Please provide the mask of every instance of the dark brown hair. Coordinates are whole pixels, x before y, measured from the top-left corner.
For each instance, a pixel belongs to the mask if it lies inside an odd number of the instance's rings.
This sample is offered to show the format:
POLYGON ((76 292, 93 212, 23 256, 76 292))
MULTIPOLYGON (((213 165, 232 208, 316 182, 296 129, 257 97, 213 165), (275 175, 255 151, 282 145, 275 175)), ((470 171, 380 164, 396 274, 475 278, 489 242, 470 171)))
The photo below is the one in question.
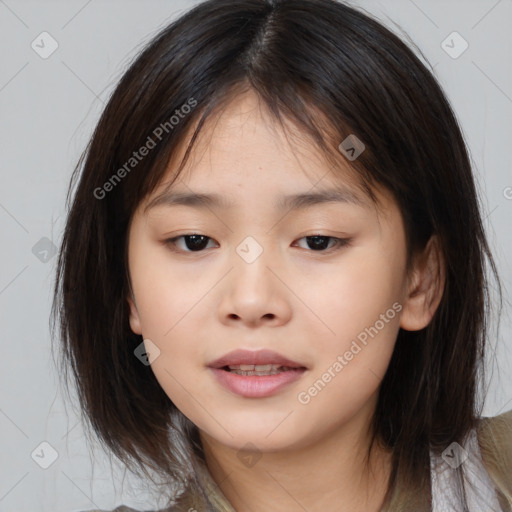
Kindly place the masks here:
POLYGON ((402 40, 369 15, 333 0, 210 0, 196 5, 160 32, 133 61, 115 89, 72 176, 67 201, 79 176, 66 224, 59 259, 52 312, 54 321, 59 318, 62 375, 67 379, 70 367, 85 417, 106 447, 133 469, 146 467, 186 485, 193 476, 191 456, 202 457, 196 430, 167 397, 149 366, 142 365, 133 352, 143 339, 130 330, 127 297, 131 294, 126 255, 127 229, 136 206, 161 182, 169 161, 193 125, 197 127, 177 174, 182 168, 204 122, 244 90, 253 89, 278 122, 290 121, 330 158, 335 169, 340 160, 339 144, 352 133, 365 144, 365 151, 350 164, 370 197, 375 186, 390 190, 404 217, 409 257, 437 234, 446 266, 446 282, 442 300, 430 325, 417 332, 399 331, 395 350, 381 386, 372 428, 373 435, 394 450, 394 466, 388 498, 398 482, 412 496, 424 496, 429 484, 429 448, 439 453, 454 441, 462 442, 481 413, 478 383, 482 375, 489 297, 486 273, 489 269, 500 284, 486 239, 468 153, 454 113, 434 76, 402 40), (134 152, 147 143, 149 136, 156 144, 144 158, 127 167, 134 152), (182 112, 178 123, 169 120, 182 112))

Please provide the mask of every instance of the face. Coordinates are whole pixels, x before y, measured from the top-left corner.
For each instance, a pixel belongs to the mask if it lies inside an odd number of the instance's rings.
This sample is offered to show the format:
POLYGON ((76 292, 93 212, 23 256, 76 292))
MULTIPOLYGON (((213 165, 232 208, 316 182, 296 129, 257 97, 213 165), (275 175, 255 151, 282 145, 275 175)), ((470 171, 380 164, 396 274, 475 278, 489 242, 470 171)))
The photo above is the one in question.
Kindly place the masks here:
MULTIPOLYGON (((401 214, 391 197, 378 191, 379 209, 359 190, 342 157, 336 175, 312 148, 294 145, 274 126, 252 94, 245 94, 224 110, 213 131, 204 130, 184 171, 170 189, 175 194, 218 194, 224 203, 177 204, 171 200, 142 211, 163 190, 173 171, 171 164, 166 180, 137 208, 129 228, 128 261, 134 296, 129 298, 131 330, 158 347, 159 354, 150 365, 156 377, 172 402, 208 437, 236 450, 251 442, 263 452, 303 447, 339 430, 375 405, 378 389, 392 355, 406 294, 406 243, 401 214), (280 386, 249 396, 224 385, 214 370, 207 365, 237 348, 249 351, 272 350, 306 368, 294 372, 293 380, 278 380, 280 386), (338 200, 303 203, 283 202, 283 197, 317 193, 329 190, 339 192, 338 200)), ((249 376, 241 380, 258 379, 269 377, 249 376)))

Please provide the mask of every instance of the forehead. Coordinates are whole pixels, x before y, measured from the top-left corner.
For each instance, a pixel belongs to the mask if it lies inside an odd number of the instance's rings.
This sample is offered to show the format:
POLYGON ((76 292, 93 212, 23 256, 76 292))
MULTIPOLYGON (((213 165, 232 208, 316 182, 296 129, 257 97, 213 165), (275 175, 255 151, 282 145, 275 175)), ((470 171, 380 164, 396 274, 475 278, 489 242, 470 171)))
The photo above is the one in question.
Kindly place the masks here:
MULTIPOLYGON (((193 147, 185 166, 175 181, 175 175, 190 139, 189 134, 171 158, 164 178, 146 202, 146 208, 172 204, 203 205, 214 207, 232 208, 249 196, 261 195, 274 203, 277 209, 305 206, 322 202, 342 202, 363 206, 369 203, 355 172, 340 153, 336 167, 318 148, 293 125, 287 123, 285 131, 266 110, 255 95, 249 93, 238 97, 217 114, 207 119, 193 147)), ((188 133, 193 133, 194 126, 188 133)))

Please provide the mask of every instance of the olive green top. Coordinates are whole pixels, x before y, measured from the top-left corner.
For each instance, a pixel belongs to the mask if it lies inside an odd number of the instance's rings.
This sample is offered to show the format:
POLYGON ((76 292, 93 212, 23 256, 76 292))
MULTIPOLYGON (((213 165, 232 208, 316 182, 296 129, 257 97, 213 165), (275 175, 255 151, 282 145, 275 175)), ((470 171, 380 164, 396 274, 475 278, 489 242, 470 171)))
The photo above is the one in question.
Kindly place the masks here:
MULTIPOLYGON (((468 480, 464 485, 469 499, 467 512, 512 512, 512 410, 492 418, 482 418, 477 428, 473 429, 465 442, 463 449, 467 452, 465 473, 468 480), (486 450, 486 461, 482 456, 481 447, 486 450)), ((91 510, 87 512, 236 512, 215 482, 203 463, 199 468, 198 479, 213 507, 209 506, 200 495, 200 491, 194 487, 190 487, 178 497, 175 504, 166 509, 140 511, 122 505, 111 511, 91 510)), ((440 456, 431 452, 431 472, 432 512, 459 512, 464 509, 462 504, 458 504, 458 499, 455 492, 456 478, 450 466, 453 449, 446 455, 447 450, 440 456)))

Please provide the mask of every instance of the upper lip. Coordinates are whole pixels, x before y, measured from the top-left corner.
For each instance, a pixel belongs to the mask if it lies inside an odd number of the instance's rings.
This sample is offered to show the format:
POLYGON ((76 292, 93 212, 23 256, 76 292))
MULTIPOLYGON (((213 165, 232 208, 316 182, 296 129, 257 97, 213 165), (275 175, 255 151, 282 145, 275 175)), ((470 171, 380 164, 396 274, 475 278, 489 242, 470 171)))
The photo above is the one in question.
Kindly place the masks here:
POLYGON ((228 353, 216 360, 208 364, 209 367, 216 368, 222 368, 226 366, 233 365, 247 364, 248 365, 261 365, 272 364, 295 368, 307 368, 302 364, 287 358, 271 350, 262 349, 262 350, 254 351, 239 349, 228 353))

